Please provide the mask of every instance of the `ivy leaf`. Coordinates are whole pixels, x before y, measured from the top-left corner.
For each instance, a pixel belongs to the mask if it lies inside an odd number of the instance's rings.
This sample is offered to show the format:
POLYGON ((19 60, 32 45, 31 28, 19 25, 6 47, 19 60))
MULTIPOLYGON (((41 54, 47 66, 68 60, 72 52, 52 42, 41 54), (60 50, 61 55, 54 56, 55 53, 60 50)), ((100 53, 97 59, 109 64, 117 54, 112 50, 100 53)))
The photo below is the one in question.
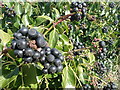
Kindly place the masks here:
POLYGON ((63 69, 62 82, 62 87, 65 88, 75 88, 75 77, 73 71, 69 68, 71 67, 66 67, 63 69))
POLYGON ((0 37, 2 45, 5 46, 10 40, 10 35, 2 30, 0 30, 0 37))
POLYGON ((37 83, 37 79, 36 78, 37 74, 36 73, 36 69, 33 64, 24 64, 26 65, 22 65, 22 72, 24 85, 28 86, 26 85, 28 85, 37 83))
POLYGON ((39 16, 35 19, 37 20, 37 25, 39 25, 48 20, 51 22, 53 22, 53 19, 49 18, 51 17, 45 16, 39 16))
POLYGON ((28 16, 27 15, 23 15, 22 20, 22 21, 25 26, 29 25, 28 16))
POLYGON ((59 38, 58 33, 57 34, 56 30, 54 30, 50 32, 49 39, 49 44, 51 48, 54 48, 56 45, 59 38))

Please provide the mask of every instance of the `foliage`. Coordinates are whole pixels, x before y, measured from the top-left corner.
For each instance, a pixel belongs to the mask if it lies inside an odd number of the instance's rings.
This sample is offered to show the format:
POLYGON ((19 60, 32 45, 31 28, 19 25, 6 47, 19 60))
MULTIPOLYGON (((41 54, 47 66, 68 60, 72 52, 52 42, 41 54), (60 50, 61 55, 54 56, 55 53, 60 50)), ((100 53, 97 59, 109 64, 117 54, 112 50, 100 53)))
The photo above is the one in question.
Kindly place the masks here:
POLYGON ((2 15, 0 15, 0 19, 2 22, 0 26, 0 83, 0 88, 6 88, 4 89, 11 88, 9 89, 30 88, 74 88, 74 87, 78 88, 82 87, 86 84, 88 84, 92 87, 103 88, 108 82, 112 81, 118 85, 118 74, 119 64, 120 34, 119 28, 120 26, 120 2, 115 3, 114 7, 109 6, 109 2, 86 2, 87 6, 87 15, 78 21, 72 21, 68 18, 71 17, 73 13, 70 12, 71 6, 71 2, 32 2, 34 3, 26 2, 11 2, 9 3, 4 3, 0 6, 2 9, 2 15), (62 73, 52 74, 47 74, 45 75, 41 73, 43 66, 39 61, 37 64, 30 63, 32 64, 24 64, 21 59, 16 58, 13 52, 10 48, 11 46, 11 42, 13 38, 13 34, 19 29, 24 26, 30 28, 35 28, 39 32, 43 34, 46 40, 51 48, 56 48, 65 56, 65 61, 63 62, 64 66, 62 73), (106 43, 107 53, 105 53, 106 57, 101 59, 96 56, 100 56, 98 52, 100 50, 99 41, 105 41, 106 43), (101 69, 97 63, 102 62, 105 67, 106 71, 102 74, 96 73, 96 67, 101 69), (6 7, 11 8, 16 12, 16 15, 13 17, 6 16, 6 7), (75 50, 74 42, 82 42, 85 47, 80 49, 75 50), (80 55, 73 55, 77 51, 82 51, 80 55), (102 28, 106 27, 106 29, 102 28), (95 19, 92 18, 95 17, 95 19))

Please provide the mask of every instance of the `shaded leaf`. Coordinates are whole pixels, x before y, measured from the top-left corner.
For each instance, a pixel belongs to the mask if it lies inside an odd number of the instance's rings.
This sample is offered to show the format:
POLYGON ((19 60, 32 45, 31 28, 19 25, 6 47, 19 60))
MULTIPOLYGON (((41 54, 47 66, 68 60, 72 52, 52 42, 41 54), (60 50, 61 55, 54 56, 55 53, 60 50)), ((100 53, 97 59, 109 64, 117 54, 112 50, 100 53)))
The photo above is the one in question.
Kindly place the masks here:
POLYGON ((15 75, 18 75, 19 71, 19 68, 17 67, 12 71, 10 71, 12 72, 8 74, 7 77, 8 78, 10 78, 15 75))
POLYGON ((31 64, 26 64, 22 65, 22 72, 24 85, 27 86, 28 85, 37 83, 36 74, 37 76, 36 72, 36 68, 31 64))

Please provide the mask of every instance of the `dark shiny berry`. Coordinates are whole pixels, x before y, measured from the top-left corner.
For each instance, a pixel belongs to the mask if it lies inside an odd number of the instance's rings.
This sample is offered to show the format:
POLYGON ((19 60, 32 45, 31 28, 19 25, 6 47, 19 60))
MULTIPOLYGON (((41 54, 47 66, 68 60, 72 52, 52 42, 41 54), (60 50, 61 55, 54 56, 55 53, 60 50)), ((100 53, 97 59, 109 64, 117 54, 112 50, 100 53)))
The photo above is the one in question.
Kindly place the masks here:
POLYGON ((37 38, 39 37, 44 38, 42 34, 40 33, 38 33, 37 38))
POLYGON ((45 51, 50 51, 52 49, 49 47, 45 47, 45 51))
POLYGON ((47 55, 51 54, 51 51, 46 51, 45 54, 47 55))
POLYGON ((34 59, 39 59, 40 57, 40 53, 37 51, 36 51, 33 56, 34 59))
POLYGON ((10 8, 6 7, 6 11, 7 10, 10 8))
POLYGON ((64 56, 63 55, 59 55, 58 57, 63 63, 64 59, 64 56))
POLYGON ((43 63, 46 61, 45 58, 45 56, 43 56, 40 58, 40 62, 43 63))
POLYGON ((100 41, 99 44, 100 47, 105 47, 105 45, 106 45, 104 41, 100 41))
POLYGON ((44 68, 43 67, 42 72, 43 74, 47 74, 48 73, 48 69, 44 68))
POLYGON ((61 72, 63 69, 63 65, 59 65, 57 68, 57 72, 61 72))
POLYGON ((49 69, 50 67, 50 63, 46 63, 45 61, 44 65, 44 69, 45 68, 49 69))
POLYGON ((103 48, 102 49, 103 52, 107 52, 107 50, 105 47, 103 48))
POLYGON ((45 50, 41 50, 40 53, 41 56, 44 56, 45 54, 45 50))
POLYGON ((11 44, 11 48, 13 49, 17 49, 16 48, 17 43, 14 39, 11 44))
POLYGON ((84 7, 87 7, 87 4, 86 3, 82 3, 83 8, 84 7))
POLYGON ((114 8, 115 7, 115 3, 114 2, 110 2, 109 5, 110 8, 114 8))
POLYGON ((49 68, 49 73, 55 73, 57 70, 56 65, 55 67, 54 65, 49 68))
POLYGON ((55 59, 55 57, 51 54, 46 57, 46 58, 49 62, 53 62, 55 59))
POLYGON ((56 67, 57 66, 61 65, 61 60, 59 59, 55 59, 54 64, 55 62, 56 67))
POLYGON ((25 56, 30 56, 31 58, 34 54, 34 50, 30 48, 26 48, 28 49, 25 49, 25 56))
POLYGON ((78 8, 76 6, 74 9, 73 7, 73 12, 77 12, 78 10, 78 8))
POLYGON ((31 39, 35 39, 38 35, 38 33, 36 29, 32 29, 28 30, 28 37, 31 39))
POLYGON ((103 27, 102 30, 103 33, 107 33, 108 31, 108 27, 103 27))
POLYGON ((31 63, 33 59, 32 57, 26 57, 22 59, 24 60, 24 61, 28 63, 31 63))
POLYGON ((22 38, 22 34, 20 33, 14 33, 14 35, 13 36, 17 39, 21 39, 22 38))
POLYGON ((60 53, 59 52, 57 49, 53 48, 52 47, 51 52, 52 54, 56 56, 60 53))
POLYGON ((24 27, 19 30, 19 31, 22 35, 26 36, 28 32, 28 28, 24 27))
POLYGON ((80 9, 82 9, 83 5, 82 7, 82 4, 79 4, 78 7, 80 9))
POLYGON ((14 53, 16 57, 21 58, 23 57, 23 51, 21 50, 14 50, 14 53))
POLYGON ((87 84, 86 84, 83 86, 84 90, 92 90, 90 89, 91 87, 87 84))
POLYGON ((19 49, 23 49, 27 48, 27 42, 23 39, 19 39, 21 40, 17 40, 17 48, 19 49))
POLYGON ((38 47, 44 47, 48 44, 47 43, 44 39, 45 38, 39 37, 36 39, 36 43, 38 47))

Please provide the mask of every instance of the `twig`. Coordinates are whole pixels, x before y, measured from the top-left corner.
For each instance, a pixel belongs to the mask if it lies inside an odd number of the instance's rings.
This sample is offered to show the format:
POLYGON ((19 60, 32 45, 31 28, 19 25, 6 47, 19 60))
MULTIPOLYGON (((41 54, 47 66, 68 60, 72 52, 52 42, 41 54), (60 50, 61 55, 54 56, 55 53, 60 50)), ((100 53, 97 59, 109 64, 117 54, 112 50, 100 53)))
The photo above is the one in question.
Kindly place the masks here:
POLYGON ((7 56, 10 58, 15 62, 15 59, 13 57, 12 58, 8 52, 6 55, 7 56))

